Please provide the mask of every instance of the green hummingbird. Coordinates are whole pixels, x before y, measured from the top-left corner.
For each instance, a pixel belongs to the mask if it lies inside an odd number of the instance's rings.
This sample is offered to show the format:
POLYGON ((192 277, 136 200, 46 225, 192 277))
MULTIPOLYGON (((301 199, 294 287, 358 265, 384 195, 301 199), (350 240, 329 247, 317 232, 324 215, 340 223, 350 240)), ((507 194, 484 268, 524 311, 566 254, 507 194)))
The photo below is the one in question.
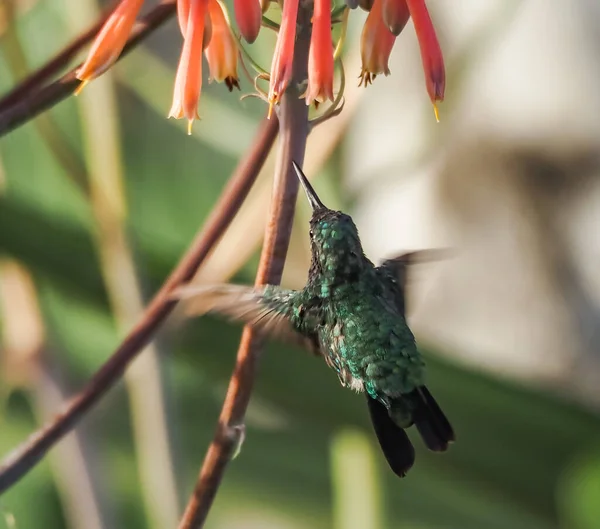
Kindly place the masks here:
POLYGON ((434 451, 445 451, 455 438, 453 428, 425 385, 425 366, 405 317, 405 286, 408 266, 420 258, 424 252, 414 252, 387 260, 377 267, 364 255, 357 228, 349 215, 326 208, 298 165, 292 162, 312 208, 312 217, 310 221, 311 263, 306 286, 301 290, 288 290, 272 284, 257 288, 237 285, 185 286, 176 294, 181 299, 194 298, 194 314, 213 312, 247 323, 272 336, 301 343, 324 359, 327 365, 334 370, 343 386, 365 394, 372 423, 381 448, 392 470, 402 478, 414 463, 414 448, 404 430, 414 424, 427 447, 434 451))

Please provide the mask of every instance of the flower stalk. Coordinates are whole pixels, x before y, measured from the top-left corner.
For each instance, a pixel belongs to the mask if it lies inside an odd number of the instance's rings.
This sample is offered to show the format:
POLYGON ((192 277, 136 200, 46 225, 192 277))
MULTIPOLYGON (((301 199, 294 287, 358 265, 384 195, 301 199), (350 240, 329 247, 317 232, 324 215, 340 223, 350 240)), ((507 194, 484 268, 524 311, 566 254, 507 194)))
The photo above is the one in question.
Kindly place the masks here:
MULTIPOLYGON (((309 127, 308 108, 301 99, 297 88, 300 80, 305 79, 308 73, 308 51, 310 43, 310 14, 301 8, 298 18, 300 22, 296 49, 289 86, 281 96, 279 149, 275 171, 271 208, 265 232, 265 236, 255 283, 259 285, 280 283, 291 234, 298 189, 298 181, 293 171, 291 162, 303 163, 309 127)), ((206 455, 192 496, 185 510, 179 529, 198 529, 203 527, 227 467, 240 443, 241 435, 244 430, 244 419, 252 391, 263 340, 250 327, 246 327, 242 335, 234 370, 232 374, 215 435, 206 455)))

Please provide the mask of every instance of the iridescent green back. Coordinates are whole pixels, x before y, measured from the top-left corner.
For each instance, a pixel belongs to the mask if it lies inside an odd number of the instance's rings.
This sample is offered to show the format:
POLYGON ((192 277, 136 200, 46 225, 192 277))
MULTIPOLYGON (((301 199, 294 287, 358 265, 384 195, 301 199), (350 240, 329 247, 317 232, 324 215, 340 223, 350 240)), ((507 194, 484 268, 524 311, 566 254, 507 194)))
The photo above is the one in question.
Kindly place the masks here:
POLYGON ((304 321, 308 317, 319 324, 310 330, 315 333, 326 361, 338 374, 342 383, 357 390, 364 389, 373 397, 383 401, 410 392, 423 383, 424 365, 415 345, 414 337, 407 325, 397 299, 402 296, 399 287, 365 257, 355 224, 350 217, 340 212, 325 210, 312 217, 311 226, 312 262, 307 286, 302 294, 303 318, 298 317, 295 322, 308 330, 304 321))

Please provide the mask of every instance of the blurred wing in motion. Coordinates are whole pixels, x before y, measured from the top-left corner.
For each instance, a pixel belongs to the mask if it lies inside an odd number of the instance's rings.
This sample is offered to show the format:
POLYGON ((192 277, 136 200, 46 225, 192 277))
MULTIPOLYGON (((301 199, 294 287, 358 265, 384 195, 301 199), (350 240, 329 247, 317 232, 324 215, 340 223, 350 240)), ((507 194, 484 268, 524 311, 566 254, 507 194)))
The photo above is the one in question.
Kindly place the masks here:
POLYGON ((377 270, 389 280, 395 283, 400 292, 396 302, 403 314, 406 314, 406 289, 411 280, 409 269, 413 265, 443 260, 451 255, 451 249, 439 248, 437 249, 424 249, 405 253, 383 261, 377 270))
POLYGON ((293 328, 288 317, 291 297, 296 293, 290 290, 276 289, 276 295, 265 295, 268 288, 274 287, 255 287, 227 284, 216 285, 186 285, 175 290, 174 297, 187 304, 185 311, 189 317, 199 316, 209 313, 223 315, 234 321, 245 323, 270 336, 284 341, 301 345, 313 351, 317 348, 314 338, 302 335, 293 328))

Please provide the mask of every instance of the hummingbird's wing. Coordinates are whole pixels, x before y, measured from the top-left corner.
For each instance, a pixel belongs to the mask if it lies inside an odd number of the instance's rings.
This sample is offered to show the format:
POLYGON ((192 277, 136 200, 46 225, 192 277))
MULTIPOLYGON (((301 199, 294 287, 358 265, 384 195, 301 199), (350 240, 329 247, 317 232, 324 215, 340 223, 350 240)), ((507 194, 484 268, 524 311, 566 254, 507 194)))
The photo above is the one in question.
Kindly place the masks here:
POLYGON ((232 320, 242 322, 273 337, 303 346, 314 352, 319 348, 315 337, 302 334, 294 328, 290 319, 290 312, 295 291, 265 286, 257 288, 248 286, 225 284, 217 285, 188 285, 181 287, 174 292, 174 297, 187 303, 186 312, 188 316, 199 316, 209 313, 219 314, 227 317, 232 320), (272 289, 269 294, 268 288, 272 289))
POLYGON ((448 257, 451 250, 439 248, 440 249, 424 249, 405 253, 383 261, 377 269, 380 274, 387 280, 392 282, 397 288, 397 293, 395 301, 402 314, 406 314, 406 305, 405 298, 407 285, 410 279, 409 269, 412 265, 440 260, 448 257))

